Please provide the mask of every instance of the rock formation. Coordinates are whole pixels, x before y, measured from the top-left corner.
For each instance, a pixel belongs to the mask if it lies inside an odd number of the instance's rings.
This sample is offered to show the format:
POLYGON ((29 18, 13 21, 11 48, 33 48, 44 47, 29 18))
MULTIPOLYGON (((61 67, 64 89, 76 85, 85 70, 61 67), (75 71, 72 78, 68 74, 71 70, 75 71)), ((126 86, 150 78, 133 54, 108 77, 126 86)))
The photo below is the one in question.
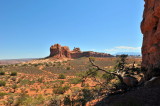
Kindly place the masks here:
POLYGON ((143 37, 142 54, 142 70, 144 71, 145 75, 145 80, 148 80, 153 77, 160 76, 160 0, 145 0, 145 7, 143 16, 143 20, 141 24, 141 29, 144 36, 143 37))
POLYGON ((54 56, 56 58, 66 58, 64 57, 69 58, 71 57, 69 48, 67 46, 63 46, 63 48, 61 45, 57 44, 53 45, 50 47, 50 57, 54 56))
POLYGON ((83 52, 79 49, 81 48, 74 48, 71 52, 69 48, 70 47, 64 46, 59 45, 61 44, 54 44, 56 45, 52 45, 50 48, 50 56, 48 57, 61 58, 74 58, 87 57, 91 57, 89 56, 94 57, 114 57, 112 55, 105 53, 100 53, 91 51, 87 51, 83 52))

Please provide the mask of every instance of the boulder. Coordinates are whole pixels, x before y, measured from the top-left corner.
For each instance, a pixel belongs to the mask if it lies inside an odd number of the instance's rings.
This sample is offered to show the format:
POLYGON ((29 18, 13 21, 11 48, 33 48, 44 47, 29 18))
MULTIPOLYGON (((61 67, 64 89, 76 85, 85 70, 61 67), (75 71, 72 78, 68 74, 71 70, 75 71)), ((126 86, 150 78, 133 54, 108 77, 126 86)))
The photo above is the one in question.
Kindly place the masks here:
POLYGON ((123 77, 123 81, 127 86, 132 87, 136 86, 138 84, 138 80, 136 78, 129 76, 125 76, 127 77, 123 77))
POLYGON ((144 86, 147 87, 155 87, 160 86, 160 77, 152 77, 150 80, 145 82, 144 86))

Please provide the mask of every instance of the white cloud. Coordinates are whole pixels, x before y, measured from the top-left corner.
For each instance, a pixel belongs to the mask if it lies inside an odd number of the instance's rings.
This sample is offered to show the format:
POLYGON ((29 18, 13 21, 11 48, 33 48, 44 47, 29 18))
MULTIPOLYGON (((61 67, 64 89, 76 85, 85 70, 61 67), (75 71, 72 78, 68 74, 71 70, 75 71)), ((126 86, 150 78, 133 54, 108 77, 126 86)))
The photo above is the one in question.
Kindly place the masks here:
POLYGON ((95 51, 97 49, 90 49, 90 51, 95 51))
POLYGON ((105 52, 113 54, 119 52, 141 52, 141 47, 136 47, 122 46, 117 46, 119 47, 115 47, 110 49, 106 49, 104 50, 105 52))

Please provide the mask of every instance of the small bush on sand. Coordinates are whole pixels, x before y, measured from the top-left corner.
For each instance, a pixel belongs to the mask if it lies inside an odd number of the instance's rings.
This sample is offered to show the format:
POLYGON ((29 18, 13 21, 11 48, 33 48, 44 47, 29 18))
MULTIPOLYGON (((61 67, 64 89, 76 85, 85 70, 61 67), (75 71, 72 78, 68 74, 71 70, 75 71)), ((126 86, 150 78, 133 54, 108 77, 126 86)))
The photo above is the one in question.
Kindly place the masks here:
POLYGON ((0 70, 0 75, 5 75, 5 72, 1 71, 0 70))
POLYGON ((53 92, 56 94, 64 94, 70 87, 67 85, 63 86, 65 87, 60 86, 56 88, 53 89, 53 92))
POLYGON ((0 81, 0 86, 5 86, 6 84, 6 82, 1 80, 0 81))
POLYGON ((58 79, 65 79, 67 77, 63 74, 59 74, 58 79))
POLYGON ((17 72, 11 72, 10 76, 17 76, 17 72))
POLYGON ((0 97, 2 97, 9 94, 1 92, 0 92, 0 97))
POLYGON ((43 78, 39 78, 37 81, 40 83, 44 82, 43 81, 43 78))
POLYGON ((69 82, 72 84, 77 84, 83 81, 81 80, 83 79, 77 78, 72 78, 74 79, 70 79, 69 82))
POLYGON ((71 68, 72 67, 67 67, 66 70, 70 70, 71 68))

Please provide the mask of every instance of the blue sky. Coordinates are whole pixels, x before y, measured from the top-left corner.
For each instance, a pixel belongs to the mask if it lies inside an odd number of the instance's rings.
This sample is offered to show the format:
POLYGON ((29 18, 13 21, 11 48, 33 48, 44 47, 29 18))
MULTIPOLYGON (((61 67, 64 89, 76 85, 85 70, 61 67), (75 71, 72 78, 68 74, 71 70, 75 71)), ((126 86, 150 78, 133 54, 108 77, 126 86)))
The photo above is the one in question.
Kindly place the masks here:
POLYGON ((45 57, 49 55, 49 49, 51 45, 57 43, 68 46, 72 49, 75 47, 79 47, 83 50, 87 51, 92 50, 99 52, 105 52, 113 54, 117 52, 139 52, 142 44, 142 35, 140 29, 140 23, 142 19, 142 16, 144 4, 143 0, 1 0, 0 3, 0 59, 23 58, 45 57))

